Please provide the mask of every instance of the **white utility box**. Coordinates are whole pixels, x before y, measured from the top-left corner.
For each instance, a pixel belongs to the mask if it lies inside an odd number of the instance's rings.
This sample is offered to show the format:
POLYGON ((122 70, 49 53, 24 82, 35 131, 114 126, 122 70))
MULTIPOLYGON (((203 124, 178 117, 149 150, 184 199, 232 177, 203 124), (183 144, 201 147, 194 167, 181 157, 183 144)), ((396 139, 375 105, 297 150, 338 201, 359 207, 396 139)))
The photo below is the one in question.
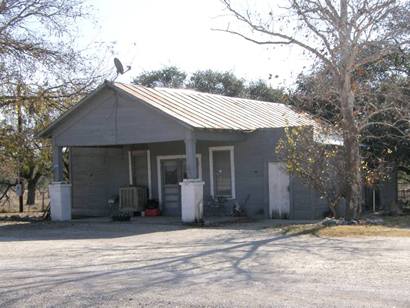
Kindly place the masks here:
POLYGON ((180 183, 181 189, 181 217, 183 223, 198 223, 203 221, 203 190, 204 182, 199 179, 185 179, 180 183))
POLYGON ((64 182, 54 182, 49 185, 50 201, 51 221, 67 221, 71 220, 71 185, 64 182))

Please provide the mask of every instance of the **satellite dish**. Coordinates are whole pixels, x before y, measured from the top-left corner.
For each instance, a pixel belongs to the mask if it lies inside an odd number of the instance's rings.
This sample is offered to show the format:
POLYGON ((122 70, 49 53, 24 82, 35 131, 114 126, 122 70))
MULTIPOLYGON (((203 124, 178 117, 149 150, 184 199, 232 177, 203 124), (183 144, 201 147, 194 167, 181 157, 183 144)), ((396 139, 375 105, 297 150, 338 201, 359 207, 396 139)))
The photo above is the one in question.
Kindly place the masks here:
POLYGON ((114 58, 114 64, 116 68, 117 72, 117 76, 113 79, 113 81, 120 75, 122 75, 127 72, 131 69, 131 66, 127 66, 127 68, 125 71, 121 62, 118 58, 114 58))
POLYGON ((121 62, 118 58, 114 58, 114 64, 117 70, 117 74, 122 74, 120 75, 124 74, 124 70, 123 66, 121 62))
POLYGON ((117 75, 114 79, 113 82, 119 75, 123 75, 131 69, 131 66, 128 65, 126 70, 124 72, 124 67, 121 62, 120 59, 116 58, 114 58, 114 63, 115 67, 117 70, 117 75))

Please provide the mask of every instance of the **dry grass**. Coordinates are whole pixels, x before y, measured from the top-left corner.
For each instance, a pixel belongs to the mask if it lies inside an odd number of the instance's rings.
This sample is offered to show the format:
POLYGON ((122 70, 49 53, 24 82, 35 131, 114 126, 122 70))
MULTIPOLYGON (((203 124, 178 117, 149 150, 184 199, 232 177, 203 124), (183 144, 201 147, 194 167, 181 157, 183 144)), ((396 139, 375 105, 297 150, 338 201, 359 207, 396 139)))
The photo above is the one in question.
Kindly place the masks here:
POLYGON ((330 237, 345 237, 368 236, 398 237, 410 237, 410 215, 405 216, 391 217, 383 217, 384 223, 380 225, 348 225, 328 226, 324 226, 320 224, 312 224, 294 225, 282 227, 283 234, 291 235, 312 234, 317 236, 330 237))
POLYGON ((385 226, 373 225, 355 225, 357 226, 349 225, 344 226, 337 226, 322 228, 314 233, 319 236, 334 237, 344 237, 367 236, 372 236, 395 237, 410 237, 410 229, 394 228, 385 226))
MULTIPOLYGON (((26 205, 27 191, 25 191, 23 201, 24 199, 24 205, 23 209, 25 213, 29 212, 33 212, 42 211, 48 206, 50 200, 49 197, 48 192, 44 192, 36 191, 36 195, 35 204, 30 206, 26 205)), ((12 190, 9 195, 9 199, 4 198, 4 199, 0 201, 0 213, 14 214, 19 212, 19 202, 18 198, 12 190)))

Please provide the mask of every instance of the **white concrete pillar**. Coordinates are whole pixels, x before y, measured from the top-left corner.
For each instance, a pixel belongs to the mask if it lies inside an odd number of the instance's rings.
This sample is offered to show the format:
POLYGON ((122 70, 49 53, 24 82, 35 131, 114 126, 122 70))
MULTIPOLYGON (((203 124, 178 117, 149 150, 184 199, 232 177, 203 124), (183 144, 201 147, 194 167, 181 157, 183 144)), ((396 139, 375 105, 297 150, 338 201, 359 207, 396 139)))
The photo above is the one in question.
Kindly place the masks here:
POLYGON ((63 182, 64 178, 63 176, 64 168, 63 158, 62 147, 54 144, 53 141, 53 163, 52 168, 54 181, 49 186, 50 200, 50 204, 51 220, 56 221, 67 221, 71 220, 71 184, 65 183, 63 182))
POLYGON ((180 183, 181 187, 181 216, 183 223, 198 223, 203 221, 203 188, 204 182, 199 179, 185 179, 180 183))
POLYGON ((184 142, 185 142, 186 161, 187 175, 187 179, 184 179, 182 183, 180 183, 181 187, 181 214, 182 222, 187 223, 198 223, 203 221, 203 188, 204 182, 198 178, 196 152, 196 139, 193 131, 187 131, 184 142))
POLYGON ((71 220, 71 184, 60 182, 54 182, 49 185, 50 200, 50 204, 51 220, 56 221, 67 221, 71 220))

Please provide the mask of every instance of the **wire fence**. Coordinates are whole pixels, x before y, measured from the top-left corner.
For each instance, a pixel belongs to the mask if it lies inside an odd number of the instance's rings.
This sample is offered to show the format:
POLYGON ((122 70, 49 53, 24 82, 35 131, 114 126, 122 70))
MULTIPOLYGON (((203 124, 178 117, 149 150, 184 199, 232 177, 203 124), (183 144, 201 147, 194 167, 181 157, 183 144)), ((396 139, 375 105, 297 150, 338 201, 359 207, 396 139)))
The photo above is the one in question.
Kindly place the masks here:
MULTIPOLYGON (((27 190, 24 193, 24 207, 23 205, 24 212, 33 212, 44 211, 47 207, 49 203, 50 195, 48 190, 41 191, 37 190, 35 200, 35 204, 31 205, 26 205, 27 190)), ((10 193, 1 200, 0 201, 0 213, 15 213, 19 211, 19 199, 15 192, 16 191, 11 190, 10 193)))
POLYGON ((399 181, 398 186, 398 197, 399 201, 406 202, 410 202, 410 183, 400 183, 399 181))

